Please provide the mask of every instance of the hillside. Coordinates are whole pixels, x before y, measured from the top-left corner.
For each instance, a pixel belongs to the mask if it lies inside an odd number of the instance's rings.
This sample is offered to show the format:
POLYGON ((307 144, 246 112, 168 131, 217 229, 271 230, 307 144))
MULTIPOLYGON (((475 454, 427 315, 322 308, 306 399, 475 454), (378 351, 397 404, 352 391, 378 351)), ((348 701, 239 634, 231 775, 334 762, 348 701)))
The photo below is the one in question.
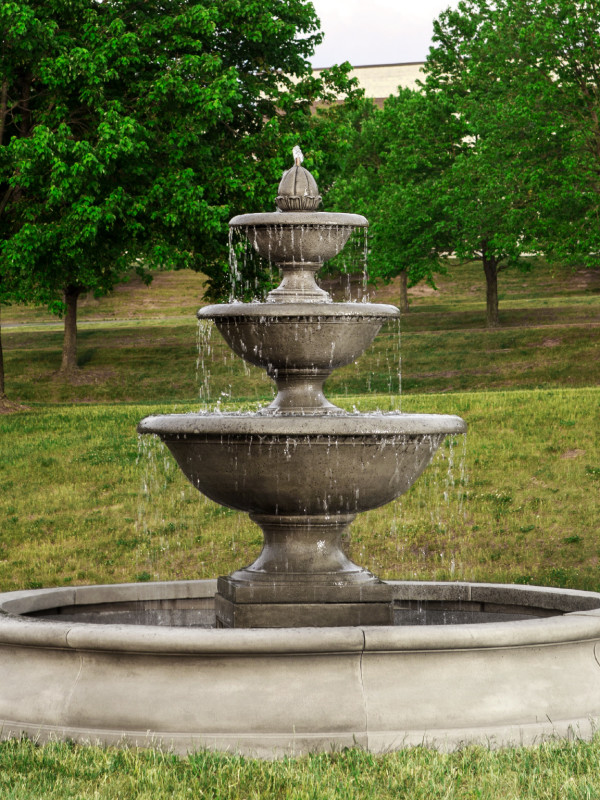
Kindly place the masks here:
MULTIPOLYGON (((80 304, 79 347, 80 375, 70 384, 65 384, 54 375, 60 363, 62 323, 40 309, 21 307, 3 308, 2 317, 8 396, 24 402, 90 402, 97 401, 160 402, 226 401, 230 398, 263 399, 271 395, 270 383, 259 370, 246 367, 224 347, 219 337, 200 331, 205 340, 202 355, 198 356, 195 312, 202 303, 204 276, 184 271, 158 274, 149 288, 135 277, 104 298, 84 297, 80 304)), ((508 271, 502 274, 500 284, 501 328, 485 330, 485 286, 479 264, 451 265, 448 274, 439 278, 437 290, 422 284, 410 290, 411 310, 401 319, 402 393, 442 392, 498 389, 594 386, 600 384, 600 271, 549 268, 538 262, 528 272, 508 271)), ((377 391, 399 395, 397 330, 385 329, 357 365, 338 371, 328 383, 329 394, 377 391)), ((369 290, 369 300, 398 304, 399 285, 395 282, 369 290)), ((327 283, 337 299, 358 298, 363 284, 359 279, 349 285, 327 283)))

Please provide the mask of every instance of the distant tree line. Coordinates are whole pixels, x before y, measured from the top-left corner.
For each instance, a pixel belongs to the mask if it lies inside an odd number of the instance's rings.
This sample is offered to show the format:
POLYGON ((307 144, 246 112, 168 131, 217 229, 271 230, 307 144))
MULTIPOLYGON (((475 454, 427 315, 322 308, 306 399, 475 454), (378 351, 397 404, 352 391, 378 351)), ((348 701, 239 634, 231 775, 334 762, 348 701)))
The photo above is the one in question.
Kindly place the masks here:
POLYGON ((426 61, 424 83, 419 91, 402 90, 388 99, 381 111, 366 102, 361 111, 348 114, 352 140, 328 200, 341 208, 357 202, 371 221, 370 274, 385 280, 401 275, 404 307, 408 307, 406 288, 424 279, 433 282, 435 273, 444 269, 443 258, 452 254, 462 260, 480 259, 487 284, 487 326, 498 325, 498 274, 509 266, 528 267, 522 254, 543 253, 546 258, 597 267, 600 250, 600 4, 592 0, 461 0, 456 10, 445 10, 434 24, 433 46, 426 61))

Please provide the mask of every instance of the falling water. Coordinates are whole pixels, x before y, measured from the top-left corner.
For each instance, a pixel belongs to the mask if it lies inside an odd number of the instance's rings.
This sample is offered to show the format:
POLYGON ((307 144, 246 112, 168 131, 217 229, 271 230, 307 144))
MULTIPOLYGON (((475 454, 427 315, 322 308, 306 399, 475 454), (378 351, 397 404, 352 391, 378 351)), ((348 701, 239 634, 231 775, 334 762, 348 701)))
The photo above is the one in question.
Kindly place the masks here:
POLYGON ((163 535, 167 524, 163 506, 159 499, 168 495, 166 491, 174 466, 166 448, 157 436, 148 436, 138 435, 138 447, 137 464, 141 466, 141 485, 139 494, 136 533, 136 558, 137 576, 139 580, 155 580, 159 577, 156 571, 158 567, 157 557, 169 547, 169 539, 163 535))
MULTIPOLYGON (((368 255, 368 228, 358 228, 353 230, 343 250, 336 256, 324 264, 318 276, 323 287, 332 293, 334 300, 346 302, 369 302, 367 261, 368 255)), ((339 226, 328 226, 323 228, 321 236, 326 237, 338 236, 339 226)))
POLYGON ((135 548, 136 580, 163 580, 186 577, 213 577, 215 561, 224 549, 228 552, 254 536, 252 524, 241 514, 219 506, 194 488, 178 469, 168 450, 158 437, 139 435, 138 440, 138 453, 137 460, 141 477, 136 526, 135 548), (218 525, 227 526, 227 532, 220 541, 215 535, 218 525))
MULTIPOLYGON (((260 302, 264 300, 268 292, 276 286, 280 279, 277 267, 268 259, 263 258, 258 251, 258 243, 259 229, 255 226, 229 228, 229 303, 242 302, 260 302)), ((270 253, 270 243, 277 234, 276 230, 269 228, 266 232, 268 237, 270 253)))
POLYGON ((211 376, 212 354, 212 338, 214 325, 212 321, 208 320, 199 319, 198 323, 196 340, 197 346, 196 371, 196 382, 198 386, 200 405, 201 409, 207 409, 211 398, 211 376))

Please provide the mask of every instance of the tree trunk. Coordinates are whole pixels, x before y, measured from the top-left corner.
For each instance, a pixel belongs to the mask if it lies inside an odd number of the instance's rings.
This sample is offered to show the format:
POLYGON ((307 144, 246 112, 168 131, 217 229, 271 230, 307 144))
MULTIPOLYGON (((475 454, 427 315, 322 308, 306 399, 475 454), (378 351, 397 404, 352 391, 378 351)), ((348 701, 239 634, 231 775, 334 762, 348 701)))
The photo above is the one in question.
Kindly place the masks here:
POLYGON ((5 379, 4 368, 3 353, 1 335, 1 324, 0 327, 0 403, 6 399, 5 388, 5 379))
POLYGON ((404 270, 399 273, 400 279, 400 309, 402 313, 407 313, 409 310, 408 293, 407 295, 408 283, 408 274, 407 270, 404 270))
POLYGON ((498 296, 498 261, 495 257, 488 258, 484 255, 482 259, 483 263, 483 267, 486 279, 486 324, 488 328, 498 327, 500 323, 499 319, 498 296))
POLYGON ((64 334, 61 366, 59 372, 62 373, 71 373, 77 370, 77 302, 81 290, 75 286, 67 286, 64 291, 64 300, 66 307, 66 312, 64 322, 64 334))

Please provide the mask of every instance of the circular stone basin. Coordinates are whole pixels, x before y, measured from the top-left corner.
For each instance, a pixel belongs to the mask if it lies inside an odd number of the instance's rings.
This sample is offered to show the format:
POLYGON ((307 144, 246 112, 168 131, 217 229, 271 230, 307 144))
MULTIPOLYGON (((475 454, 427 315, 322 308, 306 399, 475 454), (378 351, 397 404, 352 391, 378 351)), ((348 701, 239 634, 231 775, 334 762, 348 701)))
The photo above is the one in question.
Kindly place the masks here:
POLYGON ((407 491, 427 466, 445 435, 466 432, 466 424, 458 416, 418 414, 348 414, 341 416, 295 416, 263 417, 252 414, 214 414, 178 414, 147 417, 138 424, 138 433, 158 435, 166 444, 189 481, 211 499, 223 505, 255 514, 299 515, 352 514, 382 506, 407 491))
POLYGON ((343 248, 354 229, 368 227, 367 218, 357 214, 322 212, 267 212, 240 215, 231 219, 229 223, 230 227, 243 229, 249 242, 262 257, 276 264, 289 264, 322 263, 336 256, 343 248))
POLYGON ((171 747, 180 754, 206 747, 266 757, 361 746, 378 753, 425 743, 444 750, 475 741, 491 746, 538 742, 549 736, 590 736, 600 712, 600 594, 538 587, 460 583, 388 582, 397 626, 273 629, 213 629, 215 580, 178 582, 79 587, 13 592, 0 595, 0 723, 3 737, 27 734, 41 740, 57 737, 86 742, 171 747))
POLYGON ((314 373, 326 372, 351 363, 362 354, 371 343, 386 320, 399 318, 400 312, 395 306, 381 304, 355 303, 243 303, 205 306, 197 312, 198 319, 212 319, 226 342, 235 353, 250 363, 268 369, 270 375, 282 370, 308 370, 314 373))

